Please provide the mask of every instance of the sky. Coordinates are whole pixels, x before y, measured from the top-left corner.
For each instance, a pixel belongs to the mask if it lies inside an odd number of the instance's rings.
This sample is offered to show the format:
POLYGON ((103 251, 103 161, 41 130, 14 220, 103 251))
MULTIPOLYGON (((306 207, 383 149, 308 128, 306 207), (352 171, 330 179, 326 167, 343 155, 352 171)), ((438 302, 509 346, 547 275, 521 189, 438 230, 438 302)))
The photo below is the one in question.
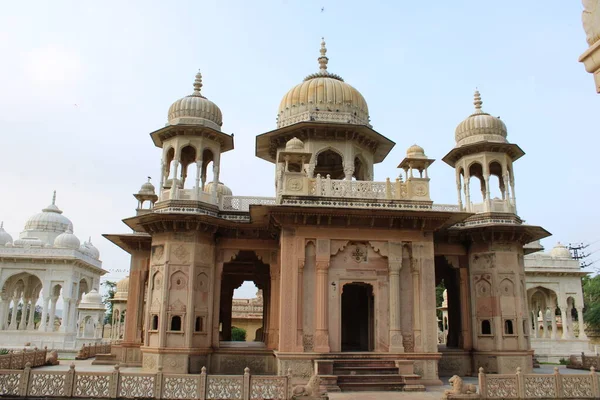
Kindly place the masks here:
MULTIPOLYGON (((52 191, 57 189, 57 204, 74 223, 74 232, 82 241, 90 237, 99 250, 110 281, 124 277, 129 267, 129 255, 102 237, 104 233, 129 233, 121 220, 135 214, 136 201, 132 196, 150 175, 156 185, 160 176, 160 150, 153 145, 148 133, 165 126, 169 104, 191 93, 195 73, 201 69, 204 82, 202 93, 219 106, 223 113, 223 132, 235 134, 235 149, 221 156, 221 179, 236 195, 274 196, 274 166, 254 156, 255 135, 274 129, 280 98, 307 75, 317 71, 321 36, 327 40, 329 71, 340 75, 366 97, 374 129, 397 143, 386 159, 375 167, 375 181, 398 176, 397 167, 409 146, 417 142, 435 162, 429 171, 432 199, 437 203, 457 203, 454 170, 440 160, 455 145, 454 128, 473 111, 473 90, 480 89, 484 111, 501 118, 508 127, 508 140, 519 145, 527 154, 514 164, 518 213, 528 224, 541 225, 554 235, 542 242, 548 250, 556 243, 594 242, 600 239, 598 207, 594 206, 600 191, 596 165, 599 145, 600 96, 595 93, 593 78, 577 59, 588 48, 581 22, 581 2, 560 0, 492 2, 457 0, 451 2, 294 0, 76 2, 55 0, 51 2, 4 2, 0 7, 0 88, 1 170, 0 220, 15 239, 28 219, 51 202, 52 191)), ((247 284, 236 296, 254 297, 255 289, 247 284)))

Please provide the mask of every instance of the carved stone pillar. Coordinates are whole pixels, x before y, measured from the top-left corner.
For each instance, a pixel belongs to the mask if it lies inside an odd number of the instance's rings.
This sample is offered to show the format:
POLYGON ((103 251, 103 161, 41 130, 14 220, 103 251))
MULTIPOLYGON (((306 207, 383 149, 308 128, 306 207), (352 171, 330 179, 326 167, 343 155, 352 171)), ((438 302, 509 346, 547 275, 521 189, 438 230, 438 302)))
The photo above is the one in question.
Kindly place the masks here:
POLYGON ((136 251, 131 253, 130 271, 129 278, 129 288, 127 300, 127 311, 125 315, 125 330, 123 339, 124 343, 142 343, 141 332, 142 334, 141 322, 143 318, 144 288, 146 272, 148 268, 149 252, 141 251, 136 251))
POLYGON ((38 298, 34 297, 31 302, 27 326, 27 330, 35 330, 34 316, 35 312, 35 308, 38 298))
POLYGON ((413 258, 411 261, 411 274, 412 278, 413 298, 413 316, 414 348, 415 352, 420 352, 422 349, 421 326, 421 304, 420 275, 419 266, 413 258))
POLYGON ((389 261, 389 319, 389 344, 390 342, 389 351, 392 352, 404 352, 402 332, 401 331, 401 320, 400 287, 400 270, 402 265, 401 260, 402 258, 400 254, 400 261, 389 261))
POLYGON ((270 349, 275 349, 277 348, 279 332, 279 304, 280 300, 279 279, 280 272, 279 269, 279 265, 272 262, 270 266, 270 270, 271 288, 269 305, 270 309, 269 330, 267 337, 268 341, 267 346, 270 349))
POLYGON ((297 348, 303 350, 303 299, 304 301, 303 292, 303 286, 304 280, 303 275, 305 259, 299 259, 298 262, 297 289, 297 294, 298 298, 297 305, 297 323, 296 321, 297 327, 296 344, 297 348))
POLYGON ((31 300, 28 298, 24 298, 23 301, 23 306, 21 312, 22 310, 20 321, 18 326, 18 330, 25 330, 26 328, 26 318, 28 307, 30 304, 31 300))
POLYGON ((557 339, 558 335, 557 334, 557 325, 555 312, 556 308, 554 305, 551 309, 551 324, 552 328, 551 339, 557 339))
POLYGON ((578 321, 579 327, 579 334, 578 338, 581 339, 587 339, 587 336, 585 332, 585 327, 583 315, 583 310, 580 306, 580 308, 577 308, 578 321))
POLYGON ((568 306, 564 305, 560 308, 561 313, 562 329, 562 339, 566 339, 569 338, 568 328, 567 315, 566 311, 568 306))
MULTIPOLYGON (((539 313, 536 308, 533 312, 532 310, 533 321, 534 329, 534 337, 537 338, 538 338, 538 328, 539 330, 538 323, 538 319, 539 313)), ((564 332, 563 333, 564 335, 564 332)))
POLYGON ((56 305, 58 298, 59 297, 52 297, 51 300, 51 304, 48 323, 47 322, 47 327, 46 331, 51 332, 55 331, 54 330, 55 319, 56 311, 56 305))
POLYGON ((48 309, 50 300, 50 297, 45 297, 43 301, 42 315, 38 329, 38 330, 43 332, 47 330, 48 309))
POLYGON ((469 287, 468 268, 459 268, 460 290, 461 305, 462 309, 461 311, 462 333, 462 348, 465 350, 471 350, 473 345, 471 331, 472 333, 471 326, 470 310, 469 303, 470 305, 469 294, 470 290, 469 287))
POLYGON ((280 272, 280 292, 282 297, 285 296, 285 302, 282 302, 279 308, 280 321, 279 342, 279 352, 286 352, 296 351, 295 341, 296 337, 296 308, 285 305, 294 304, 298 301, 297 292, 297 284, 295 281, 297 278, 297 261, 298 259, 296 245, 295 231, 290 228, 283 228, 280 239, 280 247, 281 251, 280 256, 280 272))
POLYGON ((547 313, 547 307, 544 307, 542 310, 542 321, 544 330, 543 330, 542 334, 543 338, 549 338, 548 326, 547 313))
POLYGON ((223 258, 222 254, 218 257, 220 257, 215 266, 214 282, 212 290, 213 296, 212 328, 212 338, 211 342, 213 348, 218 349, 220 346, 220 337, 219 333, 220 319, 220 312, 221 292, 222 288, 223 258))
POLYGON ((329 261, 316 261, 316 273, 316 315, 315 338, 314 351, 325 353, 330 352, 328 322, 328 284, 329 261))
POLYGON ((352 180, 352 177, 354 173, 354 164, 349 162, 344 165, 344 170, 345 180, 352 180))
POLYGON ((0 330, 4 330, 6 326, 7 314, 7 308, 8 310, 7 304, 9 304, 10 299, 6 298, 0 298, 0 330))

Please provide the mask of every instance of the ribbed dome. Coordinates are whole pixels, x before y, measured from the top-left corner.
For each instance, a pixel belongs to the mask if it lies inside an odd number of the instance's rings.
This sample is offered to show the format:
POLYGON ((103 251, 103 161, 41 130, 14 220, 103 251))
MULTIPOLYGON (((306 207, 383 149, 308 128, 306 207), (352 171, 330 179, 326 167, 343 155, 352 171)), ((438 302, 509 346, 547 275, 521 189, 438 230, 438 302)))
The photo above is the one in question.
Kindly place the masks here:
POLYGON ((47 207, 42 210, 42 212, 35 215, 28 219, 25 225, 25 231, 57 232, 65 232, 72 223, 68 218, 62 215, 62 211, 55 205, 56 196, 56 192, 54 192, 52 203, 47 207))
POLYGON ((487 113, 483 112, 481 108, 482 104, 480 93, 476 90, 474 98, 475 112, 468 117, 458 125, 455 131, 455 138, 458 146, 464 145, 481 141, 488 141, 506 143, 507 131, 506 125, 500 118, 494 117, 487 113))
POLYGON ((73 233, 72 229, 72 225, 70 225, 65 232, 56 237, 54 243, 54 247, 62 248, 75 249, 80 249, 80 241, 73 233))
POLYGON ((554 258, 566 258, 571 259, 572 257, 571 253, 566 246, 558 242, 556 246, 550 251, 550 255, 554 258))
POLYGON ((80 246, 79 250, 83 253, 95 259, 99 259, 100 255, 99 250, 93 245, 91 241, 91 236, 88 241, 86 241, 80 246))
POLYGON ((102 297, 95 288, 91 290, 91 291, 83 296, 78 307, 80 309, 105 309, 104 305, 102 302, 102 297))
POLYGON ((3 227, 3 222, 0 222, 0 247, 2 247, 6 245, 7 243, 11 243, 12 245, 13 240, 12 236, 5 231, 3 227))
POLYGON ((299 139, 295 137, 291 139, 286 143, 286 151, 303 150, 304 150, 304 143, 299 139))
POLYGON ((194 85, 194 92, 190 95, 176 101, 170 106, 168 114, 168 123, 172 125, 181 124, 192 124, 203 125, 219 131, 221 130, 222 122, 222 113, 218 106, 205 97, 201 95, 202 79, 200 72, 197 73, 194 85))
POLYGON ((27 247, 32 246, 37 247, 41 247, 45 244, 39 238, 33 237, 23 237, 25 238, 20 238, 14 241, 14 246, 19 247, 27 247))
POLYGON ((320 71, 305 78, 303 82, 297 85, 287 92, 279 105, 277 126, 280 128, 300 122, 309 121, 340 123, 345 123, 370 126, 368 108, 366 101, 359 91, 347 83, 339 76, 328 72, 327 67, 328 60, 324 40, 321 44, 321 56, 319 57, 320 71))
POLYGON ((408 148, 406 154, 408 158, 426 158, 426 156, 422 147, 415 144, 408 148))
POLYGON ((155 193, 155 187, 150 181, 150 179, 142 185, 138 193, 138 194, 143 195, 154 195, 155 193))
MULTIPOLYGON (((220 195, 231 196, 232 192, 230 188, 225 185, 221 182, 218 182, 217 189, 217 195, 222 196, 220 195)), ((214 183, 215 182, 211 181, 206 183, 204 187, 204 191, 208 193, 212 193, 214 183)))
POLYGON ((116 285, 116 289, 114 297, 115 300, 127 300, 127 296, 129 288, 129 277, 126 277, 118 281, 116 285))

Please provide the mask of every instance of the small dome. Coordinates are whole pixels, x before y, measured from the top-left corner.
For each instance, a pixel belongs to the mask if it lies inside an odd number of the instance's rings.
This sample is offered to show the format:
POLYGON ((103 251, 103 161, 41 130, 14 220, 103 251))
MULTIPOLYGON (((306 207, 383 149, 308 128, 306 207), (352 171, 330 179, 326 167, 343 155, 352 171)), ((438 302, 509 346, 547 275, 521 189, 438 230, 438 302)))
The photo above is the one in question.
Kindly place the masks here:
POLYGON ((138 193, 138 194, 143 195, 155 195, 155 189, 154 185, 150 182, 150 178, 148 178, 148 181, 143 184, 140 189, 138 193))
POLYGON ((67 230, 63 233, 57 236, 54 242, 54 247, 62 248, 75 249, 80 249, 80 240, 73 234, 72 225, 70 225, 67 230))
POLYGON ((198 72, 194 83, 194 92, 190 95, 178 100, 171 105, 168 112, 168 122, 170 125, 183 124, 191 124, 204 125, 213 129, 220 131, 222 124, 222 113, 218 106, 205 97, 201 95, 202 79, 200 72, 198 72))
POLYGON ((475 90, 474 100, 475 112, 468 117, 458 125, 455 131, 455 139, 458 146, 464 145, 480 141, 488 141, 506 143, 507 129, 503 121, 498 117, 494 117, 487 113, 483 112, 481 108, 482 102, 479 92, 475 90))
POLYGON ((407 149, 406 154, 407 158, 426 158, 426 156, 423 148, 415 144, 414 144, 407 149))
POLYGON ((12 244, 13 240, 12 236, 5 231, 3 227, 3 222, 0 222, 0 247, 2 247, 6 245, 8 243, 12 244))
POLYGON ((56 190, 53 196, 52 203, 47 207, 42 210, 42 212, 35 215, 28 219, 25 225, 25 231, 57 232, 65 232, 72 223, 68 218, 62 215, 62 211, 55 205, 56 195, 56 190))
POLYGON ((99 250, 93 245, 91 241, 91 237, 90 236, 89 240, 84 242, 79 248, 80 251, 85 254, 95 259, 99 259, 100 255, 99 250))
POLYGON ((291 139, 286 143, 286 151, 303 150, 304 150, 304 143, 299 139, 295 137, 291 139))
POLYGON ((361 93, 338 76, 327 71, 328 59, 326 55, 325 41, 322 40, 319 60, 320 71, 306 77, 303 82, 290 89, 283 98, 279 106, 277 127, 280 128, 301 122, 311 121, 337 123, 346 123, 356 125, 365 125, 370 127, 368 107, 366 102, 361 93))
MULTIPOLYGON (((231 196, 233 194, 232 193, 231 189, 226 186, 221 182, 219 182, 217 186, 217 195, 221 196, 223 195, 227 196, 231 196)), ((204 192, 211 193, 212 193, 214 183, 215 182, 211 181, 207 183, 206 183, 204 187, 204 192)))
POLYGON ((83 295, 78 308, 81 309, 105 309, 104 305, 102 301, 102 297, 96 289, 92 289, 89 293, 83 295))
POLYGON ((116 285, 116 289, 114 297, 115 300, 127 300, 127 296, 129 288, 129 277, 126 277, 118 281, 116 285))
POLYGON ((558 242, 557 244, 550 252, 551 257, 556 258, 566 258, 571 259, 572 257, 571 253, 566 246, 558 242))

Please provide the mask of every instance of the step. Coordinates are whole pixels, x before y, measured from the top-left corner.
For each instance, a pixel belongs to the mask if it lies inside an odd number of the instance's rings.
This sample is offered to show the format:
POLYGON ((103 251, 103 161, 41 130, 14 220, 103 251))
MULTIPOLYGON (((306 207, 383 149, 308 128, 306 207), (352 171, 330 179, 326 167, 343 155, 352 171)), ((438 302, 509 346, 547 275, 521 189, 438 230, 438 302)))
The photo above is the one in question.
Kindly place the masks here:
POLYGON ((368 375, 338 375, 337 381, 339 386, 341 384, 358 382, 363 383, 367 383, 369 382, 376 383, 393 384, 391 383, 400 384, 405 384, 406 382, 403 376, 397 375, 382 375, 376 374, 368 375))
POLYGON ((335 361, 333 365, 334 368, 343 367, 358 367, 379 368, 396 368, 396 364, 392 361, 388 361, 362 360, 343 360, 339 361, 335 361))
POLYGON ((380 367, 376 368, 363 366, 349 366, 339 367, 335 366, 333 370, 333 375, 353 375, 351 374, 359 375, 376 373, 379 374, 383 374, 398 375, 398 367, 380 367))
POLYGON ((405 385, 406 384, 400 383, 393 383, 371 382, 350 382, 346 383, 337 383, 342 392, 359 391, 402 391, 405 385))
POLYGON ((116 359, 116 354, 112 354, 108 353, 110 354, 97 354, 91 364, 94 365, 114 365, 118 363, 116 359))

